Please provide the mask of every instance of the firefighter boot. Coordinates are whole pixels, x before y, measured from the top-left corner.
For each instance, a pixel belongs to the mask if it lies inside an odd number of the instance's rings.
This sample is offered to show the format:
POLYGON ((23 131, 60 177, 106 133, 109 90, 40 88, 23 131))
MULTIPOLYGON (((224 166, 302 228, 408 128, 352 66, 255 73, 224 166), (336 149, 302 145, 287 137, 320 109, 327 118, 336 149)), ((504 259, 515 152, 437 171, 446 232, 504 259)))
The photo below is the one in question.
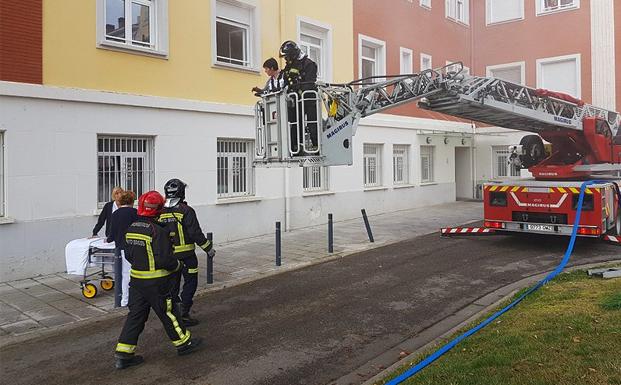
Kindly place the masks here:
POLYGON ((185 326, 188 327, 194 326, 199 324, 198 320, 193 318, 190 316, 190 312, 191 306, 190 306, 182 304, 180 306, 182 320, 185 326))
POLYGON ((115 352, 115 365, 116 369, 125 369, 129 367, 138 365, 144 362, 143 356, 133 354, 120 352, 115 352))
POLYGON ((189 341, 182 345, 177 348, 177 354, 180 356, 187 355, 192 353, 199 349, 199 348, 202 343, 202 339, 199 337, 194 337, 189 340, 189 341))

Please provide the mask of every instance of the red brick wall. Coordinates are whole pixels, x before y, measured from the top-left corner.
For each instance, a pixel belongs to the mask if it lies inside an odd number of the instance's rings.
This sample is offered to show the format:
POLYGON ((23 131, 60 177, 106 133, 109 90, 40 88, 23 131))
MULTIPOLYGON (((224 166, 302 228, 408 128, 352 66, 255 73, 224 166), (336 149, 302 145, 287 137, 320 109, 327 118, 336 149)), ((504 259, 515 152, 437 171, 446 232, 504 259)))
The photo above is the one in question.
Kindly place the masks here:
POLYGON ((0 80, 42 84, 42 0, 0 0, 0 80))

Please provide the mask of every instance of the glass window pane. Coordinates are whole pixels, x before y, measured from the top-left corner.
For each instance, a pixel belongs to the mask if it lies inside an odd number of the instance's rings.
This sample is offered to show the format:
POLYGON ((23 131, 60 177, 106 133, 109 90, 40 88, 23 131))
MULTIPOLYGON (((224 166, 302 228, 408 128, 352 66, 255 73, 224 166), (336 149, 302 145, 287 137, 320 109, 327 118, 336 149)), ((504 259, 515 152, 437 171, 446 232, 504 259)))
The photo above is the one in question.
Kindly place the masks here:
POLYGON ((301 34, 300 37, 302 42, 304 42, 320 46, 322 42, 321 39, 317 38, 316 37, 304 34, 301 34))
POLYGON ((362 55, 360 56, 367 58, 375 60, 376 58, 376 51, 374 48, 362 45, 362 55))
POLYGON ((364 78, 371 77, 375 75, 375 64, 374 62, 363 59, 362 62, 362 78, 364 78))
POLYGON ((106 39, 109 40, 124 42, 125 40, 125 0, 106 0, 106 15, 105 20, 106 39))
POLYGON ((216 23, 217 61, 246 66, 249 65, 247 51, 247 27, 240 25, 234 25, 218 20, 216 23))
POLYGON ((150 34, 150 7, 140 4, 132 3, 132 40, 134 44, 143 45, 149 45, 151 41, 150 34))

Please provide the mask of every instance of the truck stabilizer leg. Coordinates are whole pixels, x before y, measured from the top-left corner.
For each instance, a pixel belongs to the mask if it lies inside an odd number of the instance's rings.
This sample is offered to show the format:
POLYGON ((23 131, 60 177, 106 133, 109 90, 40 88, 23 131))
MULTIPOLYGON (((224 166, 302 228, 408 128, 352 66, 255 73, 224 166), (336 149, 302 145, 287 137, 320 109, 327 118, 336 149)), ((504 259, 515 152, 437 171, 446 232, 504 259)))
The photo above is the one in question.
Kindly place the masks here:
POLYGON ((464 235, 480 235, 491 234, 495 232, 494 229, 479 227, 449 227, 445 228, 441 228, 441 236, 464 235))

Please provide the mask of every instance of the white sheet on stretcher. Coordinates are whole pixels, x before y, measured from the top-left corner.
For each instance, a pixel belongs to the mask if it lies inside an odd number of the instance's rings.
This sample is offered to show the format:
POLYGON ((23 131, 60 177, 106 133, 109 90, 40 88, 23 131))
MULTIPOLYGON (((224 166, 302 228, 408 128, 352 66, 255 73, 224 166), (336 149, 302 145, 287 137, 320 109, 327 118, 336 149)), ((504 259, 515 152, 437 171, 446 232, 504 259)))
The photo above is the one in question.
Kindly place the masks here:
MULTIPOLYGON (((84 275, 86 269, 88 264, 88 253, 91 246, 101 249, 107 249, 114 250, 115 246, 114 242, 106 243, 104 238, 83 238, 70 241, 66 246, 65 253, 67 273, 74 275, 84 275)), ((128 301, 129 285, 130 271, 131 265, 123 256, 122 262, 123 268, 122 297, 121 305, 126 306, 128 301)), ((110 265, 109 271, 113 271, 113 265, 110 265)), ((100 264, 92 264, 90 265, 100 267, 100 264)))

